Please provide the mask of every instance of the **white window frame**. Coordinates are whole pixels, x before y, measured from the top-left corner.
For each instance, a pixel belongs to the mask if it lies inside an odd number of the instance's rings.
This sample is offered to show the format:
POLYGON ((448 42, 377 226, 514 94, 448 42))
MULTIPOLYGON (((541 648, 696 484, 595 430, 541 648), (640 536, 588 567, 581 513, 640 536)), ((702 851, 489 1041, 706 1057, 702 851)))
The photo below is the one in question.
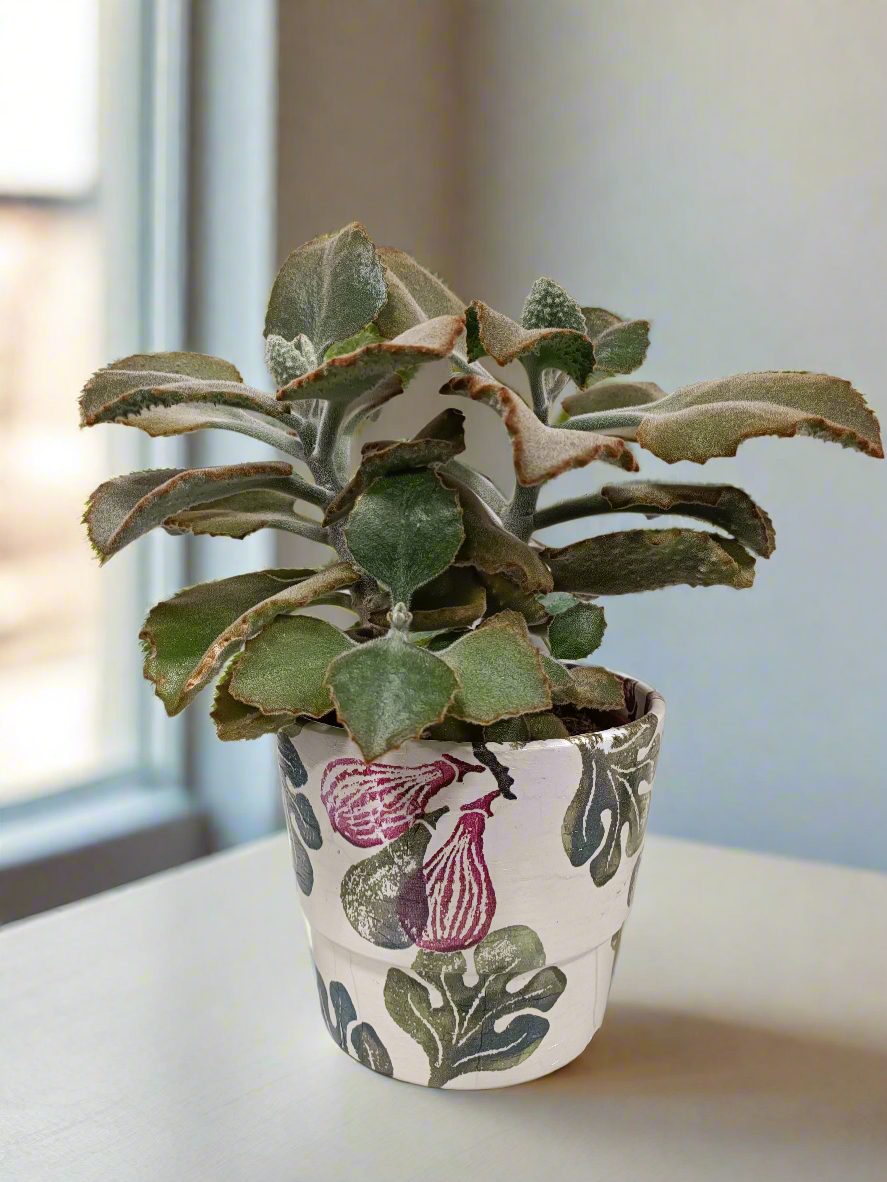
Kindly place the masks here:
MULTIPOLYGON (((230 357, 250 383, 267 382, 262 357, 262 317, 275 263, 277 0, 103 0, 103 151, 115 162, 104 179, 108 305, 107 355, 188 348, 230 357)), ((172 538, 157 530, 136 545, 131 591, 113 628, 126 628, 130 643, 109 645, 111 660, 127 662, 123 672, 134 693, 128 711, 138 737, 136 766, 125 773, 10 806, 0 813, 0 894, 4 918, 16 918, 274 830, 281 824, 271 739, 222 746, 214 736, 203 698, 187 715, 169 720, 141 677, 140 656, 134 639, 148 606, 188 584, 276 564, 274 536, 270 530, 229 546, 212 539, 172 538)), ((199 432, 177 438, 152 440, 132 429, 113 430, 114 470, 229 462, 268 454, 262 445, 228 432, 199 432)))

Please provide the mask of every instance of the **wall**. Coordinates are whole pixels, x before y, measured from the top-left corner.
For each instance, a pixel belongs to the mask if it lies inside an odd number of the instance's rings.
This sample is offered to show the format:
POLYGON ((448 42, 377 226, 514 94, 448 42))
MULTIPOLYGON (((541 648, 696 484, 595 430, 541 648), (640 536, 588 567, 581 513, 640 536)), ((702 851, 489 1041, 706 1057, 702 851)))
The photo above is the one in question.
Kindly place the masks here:
MULTIPOLYGON (((552 273, 582 300, 654 319, 654 342, 643 375, 667 388, 744 369, 807 368, 848 376, 885 418, 880 345, 885 308, 887 144, 878 123, 887 98, 881 53, 887 21, 883 6, 867 2, 624 0, 618 5, 560 0, 391 0, 309 3, 281 0, 279 256, 309 237, 359 217, 377 240, 409 248, 468 298, 478 296, 515 316, 534 277, 552 273)), ((883 792, 876 690, 884 668, 885 465, 811 440, 764 440, 744 444, 737 459, 668 467, 642 452, 643 472, 651 477, 736 482, 769 509, 778 530, 778 553, 760 564, 754 590, 680 589, 610 600, 602 661, 644 677, 666 693, 670 714, 652 821, 653 829, 729 844, 887 869, 887 794, 883 792)), ((437 411, 435 371, 387 410, 374 433, 407 435, 437 411)), ((470 457, 502 470, 508 451, 491 411, 469 405, 470 457)), ((613 470, 588 469, 557 482, 557 499, 613 478, 613 470)), ((566 525, 548 533, 558 543, 578 535, 566 525)), ((614 518, 607 527, 637 527, 637 519, 614 518)))
MULTIPOLYGON (((619 4, 487 0, 472 4, 470 155, 476 163, 465 215, 476 268, 465 289, 515 316, 532 278, 551 273, 581 300, 654 319, 653 346, 641 375, 667 388, 746 369, 807 368, 849 377, 887 419, 883 358, 887 253, 887 143, 882 122, 887 103, 887 73, 883 68, 887 8, 864 0, 746 0, 742 3, 624 0, 619 4)), ((760 561, 754 590, 676 589, 610 600, 602 661, 645 677, 665 693, 670 710, 652 823, 657 830, 724 843, 887 869, 887 808, 879 699, 885 671, 887 465, 806 438, 745 443, 737 459, 668 466, 641 452, 643 473, 652 477, 736 482, 770 510, 779 546, 771 561, 760 561)), ((559 481, 557 500, 610 475, 587 469, 559 481)), ((579 536, 572 524, 548 532, 559 543, 579 536)), ((638 524, 616 517, 617 529, 638 524)))

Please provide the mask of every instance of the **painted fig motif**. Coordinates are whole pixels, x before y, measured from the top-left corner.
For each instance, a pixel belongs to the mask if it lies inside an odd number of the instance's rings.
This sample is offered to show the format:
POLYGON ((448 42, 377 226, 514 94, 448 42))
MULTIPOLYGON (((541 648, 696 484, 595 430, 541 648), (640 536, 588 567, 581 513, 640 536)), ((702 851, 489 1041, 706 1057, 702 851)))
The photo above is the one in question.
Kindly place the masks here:
POLYGON ((441 952, 462 950, 479 943, 489 932, 496 909, 496 897, 489 871, 485 861, 483 842, 486 819, 492 817, 492 802, 502 794, 498 790, 463 806, 456 826, 447 842, 426 862, 423 869, 427 898, 428 918, 416 941, 420 948, 441 952))
POLYGON ((353 865, 343 877, 340 893, 345 914, 350 924, 359 935, 378 946, 390 949, 403 949, 412 946, 425 927, 428 916, 428 904, 422 863, 436 823, 449 809, 445 807, 423 816, 382 850, 353 865))
POLYGON ((445 755, 433 762, 410 768, 378 763, 368 765, 356 758, 343 758, 332 761, 324 770, 321 787, 321 799, 327 811, 333 829, 354 845, 365 849, 398 839, 408 831, 418 817, 424 814, 428 803, 435 794, 455 780, 461 782, 467 773, 483 773, 484 767, 468 763, 455 756, 445 755))

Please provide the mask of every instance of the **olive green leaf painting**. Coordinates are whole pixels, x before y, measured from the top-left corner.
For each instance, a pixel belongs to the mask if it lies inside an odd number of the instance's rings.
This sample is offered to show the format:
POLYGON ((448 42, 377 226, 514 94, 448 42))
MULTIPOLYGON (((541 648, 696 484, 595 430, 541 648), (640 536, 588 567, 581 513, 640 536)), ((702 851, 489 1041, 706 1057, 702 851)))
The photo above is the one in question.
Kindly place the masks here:
POLYGON ((335 981, 330 982, 328 997, 326 986, 319 972, 315 968, 321 1011, 328 1031, 335 1042, 345 1053, 357 1058, 363 1064, 380 1074, 393 1077, 393 1065, 389 1054, 373 1026, 365 1022, 357 1023, 357 1014, 349 993, 341 982, 335 981), (349 1050, 349 1026, 351 1049, 349 1050))
POLYGON ((386 1007, 393 1020, 422 1047, 429 1060, 428 1086, 441 1087, 457 1077, 476 1071, 501 1071, 515 1067, 533 1054, 550 1028, 547 1019, 528 1010, 548 1012, 566 988, 567 978, 559 968, 546 966, 545 951, 537 934, 525 925, 514 925, 490 933, 473 949, 475 984, 465 984, 467 964, 462 952, 443 953, 420 950, 411 966, 416 977, 395 967, 388 970, 384 993, 386 1007), (538 970, 521 989, 509 990, 508 985, 516 976, 538 970), (440 995, 441 1005, 435 1005, 424 981, 440 995), (503 1020, 515 1014, 506 1025, 503 1020))
POLYGON ((655 715, 647 715, 616 731, 608 750, 603 750, 600 734, 577 736, 572 739, 581 754, 582 770, 578 788, 565 814, 562 827, 562 838, 565 851, 573 866, 581 866, 590 861, 591 876, 596 886, 604 886, 617 873, 623 853, 630 858, 641 848, 650 802, 649 788, 654 778, 660 745, 655 715))

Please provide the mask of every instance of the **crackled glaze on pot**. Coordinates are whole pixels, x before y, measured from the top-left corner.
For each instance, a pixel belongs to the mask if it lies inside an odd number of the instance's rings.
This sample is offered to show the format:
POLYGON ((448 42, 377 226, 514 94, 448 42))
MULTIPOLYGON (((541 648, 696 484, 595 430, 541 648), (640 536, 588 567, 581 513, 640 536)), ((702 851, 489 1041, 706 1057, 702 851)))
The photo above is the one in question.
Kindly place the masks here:
POLYGON ((630 723, 587 736, 514 745, 414 741, 368 766, 342 729, 313 722, 277 742, 293 859, 317 973, 321 1009, 328 1030, 339 1047, 378 1073, 433 1087, 477 1089, 522 1082, 555 1070, 582 1052, 603 1018, 619 941, 633 898, 664 718, 664 699, 641 683, 625 680, 630 723))

